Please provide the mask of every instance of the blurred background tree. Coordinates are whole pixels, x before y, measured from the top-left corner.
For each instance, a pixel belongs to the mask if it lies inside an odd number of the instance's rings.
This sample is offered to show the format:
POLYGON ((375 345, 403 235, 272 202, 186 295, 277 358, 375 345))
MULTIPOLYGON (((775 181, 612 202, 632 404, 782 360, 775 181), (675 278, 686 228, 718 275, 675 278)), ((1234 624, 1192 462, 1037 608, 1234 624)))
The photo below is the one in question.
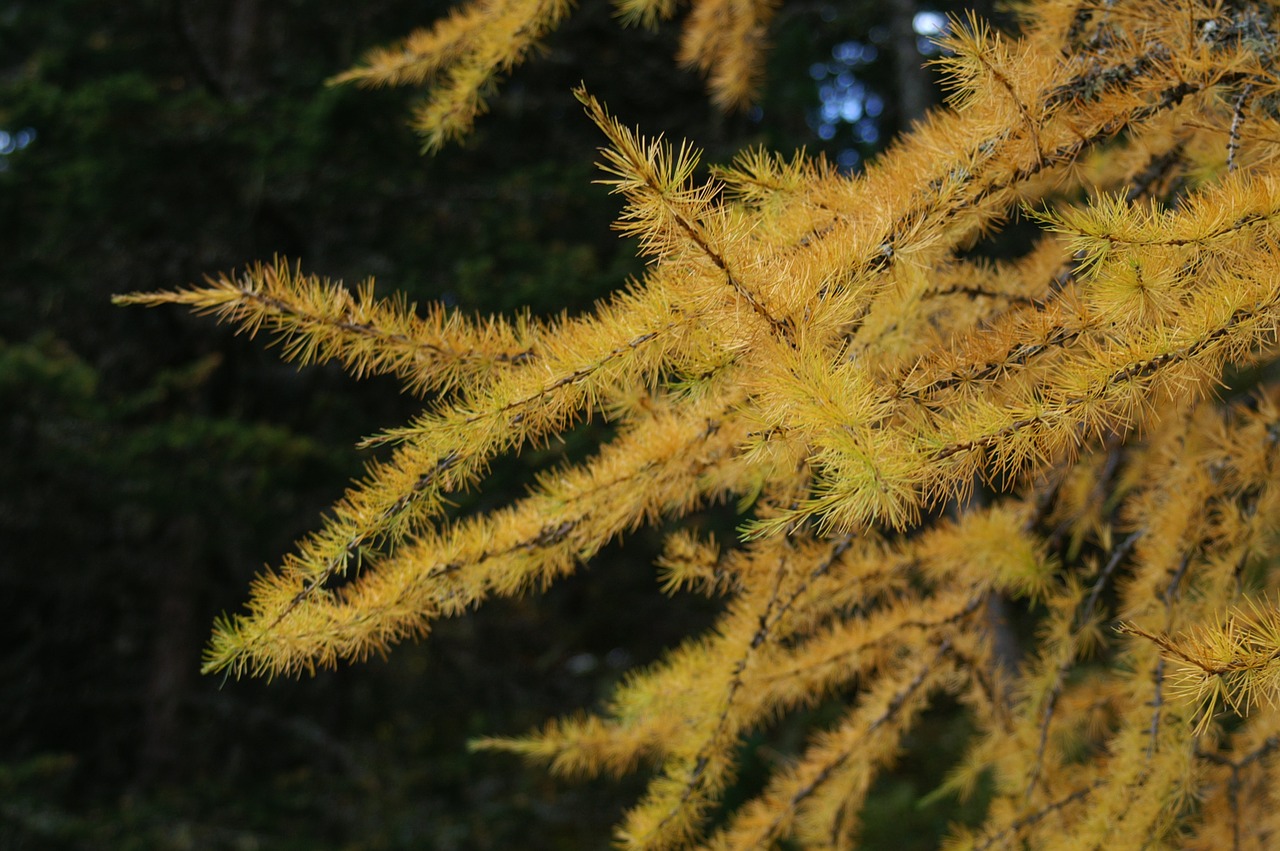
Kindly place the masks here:
MULTIPOLYGON (((113 310, 110 293, 167 288, 277 254, 351 283, 370 274, 421 301, 440 300, 469 312, 582 310, 639 269, 634 250, 609 229, 619 203, 591 183, 599 137, 569 92, 581 79, 627 123, 693 141, 718 161, 749 145, 819 151, 851 170, 938 97, 922 64, 951 4, 800 1, 779 10, 763 97, 745 114, 717 113, 696 75, 675 67, 676 29, 622 30, 604 5, 582 9, 505 85, 469 142, 424 159, 405 121, 406 94, 322 86, 361 54, 445 13, 446 4, 394 0, 262 3, 258 0, 10 0, 0 11, 0 613, 6 633, 0 656, 0 848, 597 848, 638 787, 560 788, 537 772, 511 771, 503 757, 466 755, 468 736, 513 733, 597 700, 623 671, 710 621, 703 601, 662 601, 642 540, 597 558, 592 581, 568 580, 538 598, 494 603, 471 617, 442 624, 428 647, 403 647, 392 657, 291 684, 222 683, 197 676, 201 648, 216 613, 238 606, 250 576, 285 552, 360 469, 354 441, 416 410, 387 380, 353 384, 327 368, 298 371, 223 329, 173 311, 113 310)), ((910 848, 894 831, 907 812, 920 847, 930 847, 946 818, 909 809, 938 776, 930 766, 903 766, 873 799, 867 835, 910 848)), ((576 450, 573 439, 513 461, 497 475, 519 490, 534 470, 576 450)), ((959 753, 964 726, 944 710, 930 729, 939 752, 959 753)), ((756 747, 761 761, 797 745, 785 728, 756 747)))

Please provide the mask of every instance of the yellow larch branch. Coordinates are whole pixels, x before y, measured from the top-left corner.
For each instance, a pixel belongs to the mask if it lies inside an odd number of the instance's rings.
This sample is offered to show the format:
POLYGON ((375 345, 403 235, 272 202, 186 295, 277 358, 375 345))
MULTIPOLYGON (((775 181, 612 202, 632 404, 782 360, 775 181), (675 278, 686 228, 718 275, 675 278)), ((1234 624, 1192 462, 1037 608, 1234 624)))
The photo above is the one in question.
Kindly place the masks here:
POLYGON ((488 381, 492 373, 536 359, 536 341, 543 329, 540 323, 522 319, 513 326, 499 319, 472 321, 434 305, 421 317, 404 299, 374 299, 372 281, 362 284, 354 296, 344 286, 302 272, 280 258, 269 264, 254 264, 241 273, 208 278, 204 285, 180 291, 131 294, 114 298, 116 304, 181 304, 239 325, 251 337, 264 327, 278 336, 285 358, 307 364, 337 360, 355 377, 387 373, 397 375, 411 392, 448 391, 465 385, 472 389, 488 381))
POLYGON ((361 64, 329 80, 331 85, 353 82, 366 86, 420 85, 436 83, 427 103, 417 111, 414 123, 430 151, 469 132, 476 116, 485 110, 484 94, 498 76, 518 64, 571 12, 572 0, 471 0, 429 29, 416 31, 401 44, 371 51, 361 64))
POLYGON ((712 398, 688 411, 658 410, 614 441, 588 466, 545 479, 539 491, 508 509, 457 522, 440 531, 421 533, 339 590, 318 588, 315 576, 290 559, 279 571, 258 578, 246 613, 221 624, 207 652, 205 670, 230 669, 237 673, 280 674, 331 666, 339 659, 362 658, 408 635, 425 633, 433 619, 464 611, 491 594, 510 595, 564 573, 602 547, 611 538, 647 519, 685 514, 695 506, 743 489, 748 471, 732 464, 733 448, 741 437, 732 421, 724 419, 725 399, 712 398))

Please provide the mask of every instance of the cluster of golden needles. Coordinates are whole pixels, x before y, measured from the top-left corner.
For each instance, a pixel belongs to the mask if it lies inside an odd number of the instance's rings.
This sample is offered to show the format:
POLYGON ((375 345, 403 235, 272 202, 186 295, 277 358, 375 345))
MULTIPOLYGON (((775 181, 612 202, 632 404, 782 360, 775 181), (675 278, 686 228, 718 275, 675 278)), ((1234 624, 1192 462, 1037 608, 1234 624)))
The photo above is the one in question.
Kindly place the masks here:
MULTIPOLYGON (((717 625, 626 680, 597 714, 559 720, 524 738, 479 741, 585 776, 651 768, 648 790, 617 828, 624 848, 851 847, 862 802, 935 696, 950 693, 973 721, 973 740, 942 791, 989 796, 984 822, 953 829, 951 848, 1267 848, 1280 825, 1273 795, 1280 728, 1280 627, 1273 600, 1280 396, 1265 384, 1280 322, 1280 177, 1272 156, 1280 136, 1279 26, 1267 3, 1048 0, 1028 8, 1018 40, 969 20, 944 40, 950 101, 856 177, 814 161, 753 151, 702 178, 696 151, 632 133, 584 91, 577 94, 607 140, 602 166, 626 205, 618 223, 650 259, 645 275, 583 317, 480 321, 343 289, 278 260, 180 292, 127 296, 129 303, 180 303, 283 337, 285 354, 303 361, 337 360, 358 375, 389 372, 429 400, 420 417, 375 439, 395 446, 282 565, 256 580, 247 610, 217 624, 207 669, 272 676, 364 657, 496 595, 512 595, 564 576, 626 530, 733 498, 751 510, 740 540, 716 541, 674 531, 659 566, 665 588, 724 598, 717 625), (595 413, 618 426, 592 459, 545 473, 529 495, 498 511, 446 520, 448 495, 480 482, 493 458, 568 429, 595 413), (741 807, 721 813, 745 738, 784 714, 838 695, 845 710, 741 807), (1018 214, 1041 223, 1041 237, 1016 260, 976 260, 973 247, 1018 214), (998 613, 1014 607, 1037 629, 1012 656, 998 613), (1211 398, 1225 376, 1254 394, 1229 406, 1211 398)), ((480 0, 343 76, 373 83, 436 81, 427 135, 433 145, 471 125, 483 81, 508 70, 568 9, 538 0, 480 0)), ((741 82, 755 62, 713 27, 729 19, 757 34, 771 5, 701 0, 688 19, 687 60, 741 82)), ((672 3, 626 3, 624 11, 642 22, 671 14, 672 3)))

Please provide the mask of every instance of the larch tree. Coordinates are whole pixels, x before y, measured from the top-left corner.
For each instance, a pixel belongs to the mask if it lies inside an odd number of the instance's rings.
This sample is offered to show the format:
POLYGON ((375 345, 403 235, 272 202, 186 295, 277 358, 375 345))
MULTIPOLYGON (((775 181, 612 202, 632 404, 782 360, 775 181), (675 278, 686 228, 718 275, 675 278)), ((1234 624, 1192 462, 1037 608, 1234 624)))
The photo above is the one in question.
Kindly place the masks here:
MULTIPOLYGON (((665 589, 721 599, 716 625, 628 677, 599 711, 554 721, 523 738, 477 740, 474 747, 514 752, 572 777, 648 771, 648 788, 615 831, 622 848, 844 848, 858 845, 860 805, 932 701, 945 694, 968 714, 975 732, 939 794, 987 795, 984 821, 952 829, 948 848, 1270 848, 1280 840, 1280 617, 1273 566, 1280 518, 1280 391, 1271 382, 1280 325, 1280 23, 1271 4, 1246 0, 1044 0, 1021 9, 1020 36, 1001 35, 975 19, 954 22, 941 47, 950 100, 856 176, 813 159, 754 150, 703 173, 697 150, 631 131, 584 90, 577 95, 603 135, 603 180, 626 201, 617 229, 638 239, 648 270, 584 316, 478 320, 322 280, 278 259, 177 291, 120 298, 132 304, 181 304, 281 338, 285 356, 305 363, 337 361, 357 376, 388 372, 429 401, 419 417, 368 441, 391 448, 280 565, 255 581, 246 610, 216 623, 205 670, 271 678, 365 657, 494 597, 546 586, 640 524, 672 523, 657 573, 665 589), (552 437, 595 415, 615 426, 593 457, 546 472, 529 494, 498 510, 452 517, 449 496, 479 483, 496 457, 552 437), (844 709, 743 804, 725 807, 746 738, 777 719, 835 695, 844 709), (740 508, 739 534, 716 539, 679 526, 679 517, 725 500, 740 508), (1016 218, 1039 228, 1016 259, 983 260, 982 242, 1016 218), (1001 612, 1032 626, 1018 647, 1001 612)), ((467 131, 497 75, 508 73, 571 8, 559 0, 472 0, 441 22, 371 56, 338 80, 432 86, 416 120, 430 149, 467 131)), ((715 100, 729 107, 750 99, 773 4, 748 0, 697 0, 688 15, 681 59, 707 73, 715 100)), ((621 0, 622 17, 648 24, 676 11, 670 0, 621 0)))

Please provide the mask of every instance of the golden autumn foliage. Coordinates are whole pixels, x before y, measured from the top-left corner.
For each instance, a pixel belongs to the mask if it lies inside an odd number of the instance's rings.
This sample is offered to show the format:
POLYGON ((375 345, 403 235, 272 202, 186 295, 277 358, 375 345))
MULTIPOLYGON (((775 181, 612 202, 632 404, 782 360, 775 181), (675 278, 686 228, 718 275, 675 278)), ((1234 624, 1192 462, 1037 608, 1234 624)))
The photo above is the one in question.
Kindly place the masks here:
MULTIPOLYGON (((742 536, 718 541, 675 530, 657 567, 664 588, 723 600, 717 624, 627 679, 596 714, 560 719, 523 738, 478 741, 582 778, 643 770, 652 779, 615 834, 622 848, 844 848, 858 845, 860 807, 872 783, 900 754, 923 711, 942 694, 964 707, 976 733, 940 794, 991 793, 982 824, 953 829, 948 848, 1265 849, 1280 843, 1280 591, 1275 563, 1280 514, 1280 389, 1272 385, 1280 315, 1280 24, 1270 3, 1183 0, 1046 1, 1026 7, 1018 39, 958 21, 944 43, 950 102, 856 176, 812 160, 752 151, 700 178, 697 151, 631 132, 584 91, 578 95, 605 138, 605 181, 626 201, 618 229, 639 237, 648 271, 587 315, 550 320, 477 320, 344 289, 277 260, 180 291, 121 298, 143 304, 179 303, 282 338, 287 355, 305 362, 336 360, 358 375, 389 372, 430 401, 419 418, 374 440, 395 447, 281 565, 256 580, 246 611, 218 622, 205 669, 274 677, 365 657, 497 595, 515 595, 568 574, 625 531, 729 499, 743 508, 742 536), (591 459, 546 472, 530 494, 499 510, 446 520, 449 495, 481 482, 494 458, 571 428, 591 415, 617 426, 591 459), (847 698, 842 717, 776 769, 757 796, 722 813, 744 740, 779 717, 836 695, 847 698), (1013 261, 980 260, 974 245, 1018 215, 1041 225, 1035 244, 1013 261), (1000 612, 1014 608, 1035 628, 1021 654, 1009 654, 1000 612)), ((433 82, 425 121, 432 144, 469 126, 487 81, 514 64, 568 11, 562 3, 479 0, 343 76, 372 83, 433 82)), ((685 60, 744 86, 771 4, 699 0, 689 16, 685 60)), ((621 12, 643 23, 671 14, 674 4, 623 2, 621 12)))
MULTIPOLYGON (((430 96, 415 112, 412 122, 431 151, 468 133, 498 79, 539 47, 542 39, 569 15, 574 4, 568 0, 468 0, 429 29, 415 30, 400 43, 370 51, 361 64, 331 79, 331 84, 354 83, 369 87, 430 84, 430 96)), ((684 32, 678 57, 681 63, 706 74, 714 102, 723 107, 736 108, 749 104, 759 83, 765 45, 765 31, 777 5, 773 0, 699 0, 691 11, 684 32)), ((614 0, 617 14, 623 22, 651 27, 675 14, 678 5, 672 0, 614 0)))

